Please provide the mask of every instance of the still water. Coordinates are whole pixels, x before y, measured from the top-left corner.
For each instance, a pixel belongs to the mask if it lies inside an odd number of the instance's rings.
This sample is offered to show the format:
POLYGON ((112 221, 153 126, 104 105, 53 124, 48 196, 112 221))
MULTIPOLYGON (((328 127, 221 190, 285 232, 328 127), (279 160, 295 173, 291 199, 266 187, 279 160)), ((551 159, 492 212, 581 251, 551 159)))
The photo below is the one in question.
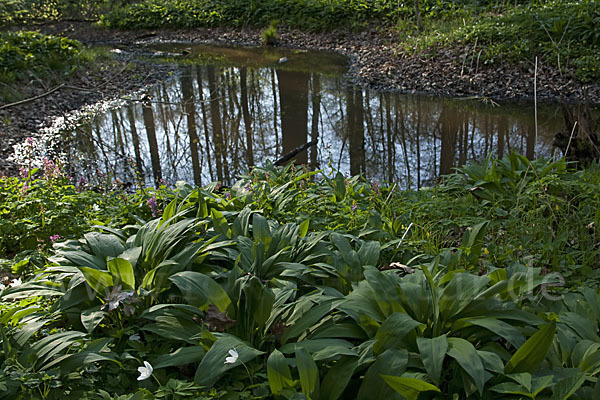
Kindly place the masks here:
POLYGON ((115 175, 125 182, 134 182, 136 177, 150 184, 162 180, 172 183, 181 179, 199 186, 217 180, 229 185, 252 165, 260 166, 279 159, 305 143, 313 141, 317 143, 293 157, 295 162, 311 169, 339 170, 346 174, 361 174, 380 181, 396 182, 403 188, 429 185, 435 178, 472 159, 480 159, 490 152, 499 155, 513 150, 529 157, 552 154, 552 136, 565 126, 560 107, 551 105, 538 108, 538 126, 536 135, 533 104, 493 104, 477 100, 452 100, 432 97, 381 92, 348 86, 344 78, 345 59, 333 54, 251 48, 224 48, 170 44, 152 47, 168 58, 177 54, 177 71, 172 78, 152 87, 139 99, 110 110, 75 130, 71 161, 86 160, 77 166, 84 175, 95 176, 97 170, 115 175))

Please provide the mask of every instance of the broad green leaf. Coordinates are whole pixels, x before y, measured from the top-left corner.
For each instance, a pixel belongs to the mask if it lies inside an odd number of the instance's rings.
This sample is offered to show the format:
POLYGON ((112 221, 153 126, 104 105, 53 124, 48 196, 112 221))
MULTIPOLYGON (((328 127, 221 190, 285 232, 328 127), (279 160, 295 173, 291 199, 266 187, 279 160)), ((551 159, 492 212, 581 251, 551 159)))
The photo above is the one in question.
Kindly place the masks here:
POLYGON ((34 371, 38 366, 43 368, 43 364, 53 356, 68 348, 75 343, 78 342, 87 335, 85 333, 76 331, 67 331, 53 334, 45 337, 32 345, 30 349, 23 354, 22 357, 26 357, 30 353, 34 361, 34 371))
POLYGON ((81 321, 85 329, 90 333, 99 325, 107 314, 105 311, 100 311, 100 305, 92 308, 85 310, 81 312, 81 321))
POLYGON ((552 386, 554 377, 553 375, 547 375, 545 376, 537 376, 532 379, 532 391, 534 396, 536 396, 542 392, 544 390, 552 386))
POLYGON ((133 268, 130 262, 124 259, 120 258, 115 258, 107 261, 107 268, 112 276, 113 280, 113 285, 121 284, 123 290, 135 290, 135 278, 133 268))
POLYGON ((233 368, 242 367, 242 362, 246 363, 253 359, 264 352, 258 350, 251 347, 233 335, 222 334, 213 344, 209 350, 203 358, 196 371, 194 382, 199 385, 212 387, 225 372, 233 368), (230 356, 229 350, 233 350, 237 351, 239 358, 234 363, 226 363, 226 358, 230 356))
POLYGON ((265 248, 269 249, 268 248, 270 243, 272 239, 272 234, 268 222, 261 214, 255 213, 253 216, 253 221, 252 225, 253 235, 254 241, 261 241, 265 244, 265 248))
POLYGON ((448 341, 448 349, 447 354, 456 360, 460 366, 473 380, 480 394, 484 391, 483 390, 486 378, 482 362, 474 346, 469 342, 463 339, 451 337, 447 339, 448 341))
POLYGON ((319 371, 315 362, 306 349, 300 347, 296 349, 295 353, 297 366, 300 378, 300 382, 303 394, 309 399, 318 398, 316 395, 319 389, 319 371))
POLYGON ((597 321, 591 321, 576 313, 572 312, 564 312, 560 314, 560 323, 563 323, 567 325, 578 335, 583 339, 589 340, 595 342, 600 342, 600 338, 597 333, 597 321))
POLYGON ((201 346, 188 346, 186 347, 182 347, 171 353, 162 355, 153 360, 152 365, 155 369, 163 368, 173 366, 179 367, 180 366, 197 362, 206 354, 206 350, 201 346))
POLYGON ((446 335, 442 335, 432 339, 419 337, 417 339, 417 344, 423 364, 428 374, 435 384, 439 386, 442 368, 448 346, 448 341, 446 335))
POLYGON ((556 328, 556 324, 550 323, 545 325, 537 332, 528 339, 514 354, 505 366, 505 374, 509 373, 528 372, 533 374, 545 357, 553 341, 556 328))
POLYGON ((408 400, 416 400, 421 392, 430 391, 441 392, 437 387, 419 379, 386 375, 381 375, 385 382, 392 387, 395 391, 399 393, 408 400))
POLYGON ((351 244, 345 236, 336 232, 332 232, 330 237, 331 241, 342 254, 342 256, 349 254, 351 254, 353 251, 351 244))
POLYGON ((269 385, 273 394, 280 394, 282 390, 292 383, 291 373, 286 359, 282 353, 276 349, 275 349, 268 358, 267 363, 267 372, 269 385))
POLYGON ((251 277, 242 288, 246 299, 246 312, 252 313, 254 323, 260 327, 263 327, 268 319, 272 311, 275 298, 273 291, 269 288, 264 286, 257 277, 251 277))
POLYGON ((2 292, 2 300, 16 300, 38 296, 63 296, 64 293, 60 285, 53 282, 46 281, 38 282, 35 281, 31 282, 27 282, 17 286, 7 288, 2 292))
POLYGON ((371 267, 366 267, 364 270, 364 275, 368 285, 372 291, 372 295, 370 292, 368 298, 374 297, 380 309, 381 313, 387 317, 394 312, 406 312, 400 301, 398 294, 397 286, 399 283, 395 276, 380 272, 377 268, 371 267))
POLYGON ((486 370, 499 374, 503 374, 504 370, 504 365, 502 359, 497 354, 490 351, 486 351, 478 350, 477 352, 479 355, 486 370))
POLYGON ((175 312, 175 315, 162 315, 155 318, 156 323, 146 324, 141 329, 145 331, 151 332, 164 338, 174 341, 180 341, 192 344, 197 344, 193 337, 202 333, 203 330, 201 326, 194 322, 191 317, 178 315, 175 312))
POLYGON ((453 327, 453 331, 457 330, 470 325, 475 325, 484 328, 505 339, 516 348, 518 348, 525 342, 525 338, 521 332, 511 325, 503 321, 493 317, 477 317, 473 318, 464 318, 456 321, 453 327))
POLYGON ((108 257, 116 257, 125 250, 125 246, 122 240, 118 237, 112 234, 104 234, 97 232, 89 232, 84 235, 85 239, 93 254, 104 259, 108 257))
POLYGON ((511 382, 504 382, 491 387, 489 390, 499 393, 510 394, 524 396, 528 398, 533 398, 533 396, 526 388, 519 384, 511 382))
POLYGON ((463 237, 462 246, 467 256, 472 263, 476 263, 481 254, 483 239, 487 231, 489 225, 489 221, 484 221, 474 226, 470 229, 466 231, 463 237))
POLYGON ((377 267, 379 262, 380 250, 381 247, 379 241, 364 241, 358 252, 358 256, 363 266, 365 265, 369 265, 377 267))
POLYGON ((327 326, 310 335, 312 339, 331 338, 339 338, 358 339, 362 341, 367 340, 369 337, 363 329, 354 322, 343 322, 337 323, 327 326))
POLYGON ((179 288, 183 295, 190 304, 200 308, 204 308, 213 303, 221 312, 225 311, 231 302, 230 298, 220 285, 207 275, 198 272, 190 271, 183 271, 169 277, 169 279, 179 288))
POLYGON ((108 288, 113 286, 113 280, 111 275, 107 272, 92 268, 84 267, 79 267, 88 285, 95 291, 102 296, 106 295, 108 288))
POLYGON ((354 356, 358 356, 353 348, 355 346, 348 341, 340 339, 329 338, 327 339, 310 339, 286 344, 280 348, 281 352, 288 354, 294 352, 301 347, 307 350, 311 354, 315 361, 317 361, 334 358, 338 358, 343 355, 354 356))
POLYGON ((70 262, 71 262, 73 266, 81 267, 83 266, 98 269, 105 269, 106 265, 106 257, 99 256, 90 254, 82 250, 62 250, 59 254, 70 262))
POLYGON ((124 259, 130 262, 133 268, 135 269, 135 267, 141 255, 142 249, 142 247, 132 247, 134 248, 129 248, 119 255, 118 258, 124 259))
POLYGON ((213 223, 213 227, 215 231, 224 235, 231 240, 231 230, 224 215, 219 211, 213 208, 211 210, 211 215, 213 223))
POLYGON ((441 291, 439 302, 441 316, 447 321, 456 316, 464 309, 473 302, 478 293, 487 286, 489 279, 485 276, 478 276, 468 273, 460 273, 455 275, 446 287, 441 291))
POLYGON ((509 374, 508 377, 512 379, 522 386, 526 389, 528 393, 531 393, 532 387, 532 375, 529 373, 516 373, 514 374, 509 374))
MULTIPOLYGON (((28 321, 20 330, 13 334, 13 339, 15 340, 16 344, 20 346, 24 346, 26 342, 46 324, 52 321, 49 319, 44 319, 40 320, 36 320, 28 321)), ((4 343, 8 343, 5 340, 4 343)))
POLYGON ((325 400, 337 400, 343 393, 351 379, 358 365, 358 357, 344 357, 334 363, 325 376, 321 384, 320 399, 325 400))
POLYGON ((104 361, 110 361, 115 363, 122 368, 122 365, 108 354, 101 354, 94 352, 84 351, 77 353, 66 355, 59 360, 56 360, 51 363, 46 365, 44 369, 49 370, 58 365, 61 371, 61 374, 65 375, 89 364, 104 361))
POLYGON ((570 376, 561 380, 554 385, 553 390, 552 400, 565 400, 572 396, 583 384, 586 380, 586 373, 580 372, 575 375, 570 376))
POLYGON ((585 299, 587 304, 590 308, 592 312, 595 319, 600 321, 600 299, 595 289, 585 287, 585 288, 580 289, 585 299))
POLYGON ((383 381, 382 375, 386 375, 395 374, 400 375, 404 373, 407 367, 409 359, 408 352, 405 350, 389 349, 377 357, 376 361, 370 366, 366 373, 362 382, 358 393, 357 400, 370 400, 372 399, 399 400, 404 398, 383 381))
POLYGON ((336 308, 337 304, 344 300, 334 300, 328 300, 307 310, 302 315, 295 323, 286 328, 280 343, 285 344, 290 339, 298 337, 308 329, 323 318, 329 312, 336 308))
POLYGON ((403 346, 405 337, 416 328, 423 325, 423 324, 413 319, 408 315, 400 312, 396 312, 389 316, 383 323, 377 332, 375 337, 376 341, 373 348, 375 354, 380 354, 386 349, 398 346, 403 346))
MULTIPOLYGON (((600 343, 596 343, 588 340, 582 340, 577 343, 570 354, 573 365, 583 372, 586 372, 592 375, 596 375, 600 369, 600 343)), ((561 336, 561 330, 559 330, 559 341, 561 336)))
POLYGON ((346 195, 346 185, 344 175, 339 172, 337 172, 335 177, 334 184, 335 184, 334 189, 335 195, 338 202, 344 199, 346 195))
POLYGON ((304 238, 307 235, 310 223, 310 219, 305 219, 299 226, 299 236, 300 238, 304 238))
POLYGON ((170 219, 175 215, 176 211, 177 202, 177 198, 175 198, 166 206, 160 219, 164 222, 168 221, 170 219))
POLYGON ((205 197, 201 194, 199 194, 198 199, 198 207, 197 211, 196 216, 198 219, 202 219, 207 218, 209 214, 208 209, 207 203, 205 197))

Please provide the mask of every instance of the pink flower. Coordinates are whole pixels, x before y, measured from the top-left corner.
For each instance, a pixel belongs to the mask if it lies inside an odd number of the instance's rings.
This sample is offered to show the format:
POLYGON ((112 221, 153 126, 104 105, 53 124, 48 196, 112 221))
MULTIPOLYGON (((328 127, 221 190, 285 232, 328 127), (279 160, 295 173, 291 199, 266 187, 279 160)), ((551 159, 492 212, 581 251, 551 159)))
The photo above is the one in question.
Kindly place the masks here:
POLYGON ((61 236, 57 234, 50 236, 49 238, 51 241, 53 245, 57 240, 61 239, 61 236))
POLYGON ((375 180, 373 179, 371 183, 372 189, 375 194, 380 194, 379 187, 380 189, 380 184, 375 180))
POLYGON ((148 199, 147 204, 151 210, 152 211, 152 215, 153 217, 157 217, 158 215, 158 205, 155 197, 150 197, 152 198, 148 199))

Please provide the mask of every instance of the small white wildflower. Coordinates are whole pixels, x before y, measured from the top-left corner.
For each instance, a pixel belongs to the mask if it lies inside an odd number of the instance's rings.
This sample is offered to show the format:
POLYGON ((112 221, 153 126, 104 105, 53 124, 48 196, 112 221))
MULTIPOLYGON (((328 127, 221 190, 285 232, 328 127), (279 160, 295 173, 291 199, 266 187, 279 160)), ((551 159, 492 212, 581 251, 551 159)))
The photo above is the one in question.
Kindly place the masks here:
POLYGON ((230 357, 226 357, 224 364, 232 364, 236 362, 239 356, 238 352, 234 349, 230 349, 228 352, 230 355, 230 357))
POLYGON ((150 363, 146 361, 144 361, 144 367, 138 367, 138 371, 141 375, 136 379, 139 381, 144 380, 148 378, 152 375, 153 371, 153 369, 150 363))
POLYGON ((94 204, 92 208, 92 209, 94 212, 98 212, 100 211, 100 207, 96 204, 94 204))
POLYGON ((22 280, 19 278, 15 278, 12 283, 11 286, 14 287, 18 286, 22 284, 22 280))

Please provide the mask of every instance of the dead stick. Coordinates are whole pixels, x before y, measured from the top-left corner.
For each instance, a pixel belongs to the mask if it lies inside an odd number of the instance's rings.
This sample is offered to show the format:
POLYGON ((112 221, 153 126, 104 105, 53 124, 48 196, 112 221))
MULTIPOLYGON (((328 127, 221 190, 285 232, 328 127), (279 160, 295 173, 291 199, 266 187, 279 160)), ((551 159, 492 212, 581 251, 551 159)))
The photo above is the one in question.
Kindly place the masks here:
POLYGON ((281 166, 283 165, 289 160, 302 151, 305 150, 310 147, 317 144, 317 140, 314 140, 297 147, 282 157, 273 164, 276 166, 281 166))
POLYGON ((49 95, 53 93, 58 90, 64 86, 64 84, 61 84, 47 92, 44 93, 34 97, 22 100, 17 102, 11 103, 1 106, 0 105, 0 110, 19 105, 31 102, 49 95))

